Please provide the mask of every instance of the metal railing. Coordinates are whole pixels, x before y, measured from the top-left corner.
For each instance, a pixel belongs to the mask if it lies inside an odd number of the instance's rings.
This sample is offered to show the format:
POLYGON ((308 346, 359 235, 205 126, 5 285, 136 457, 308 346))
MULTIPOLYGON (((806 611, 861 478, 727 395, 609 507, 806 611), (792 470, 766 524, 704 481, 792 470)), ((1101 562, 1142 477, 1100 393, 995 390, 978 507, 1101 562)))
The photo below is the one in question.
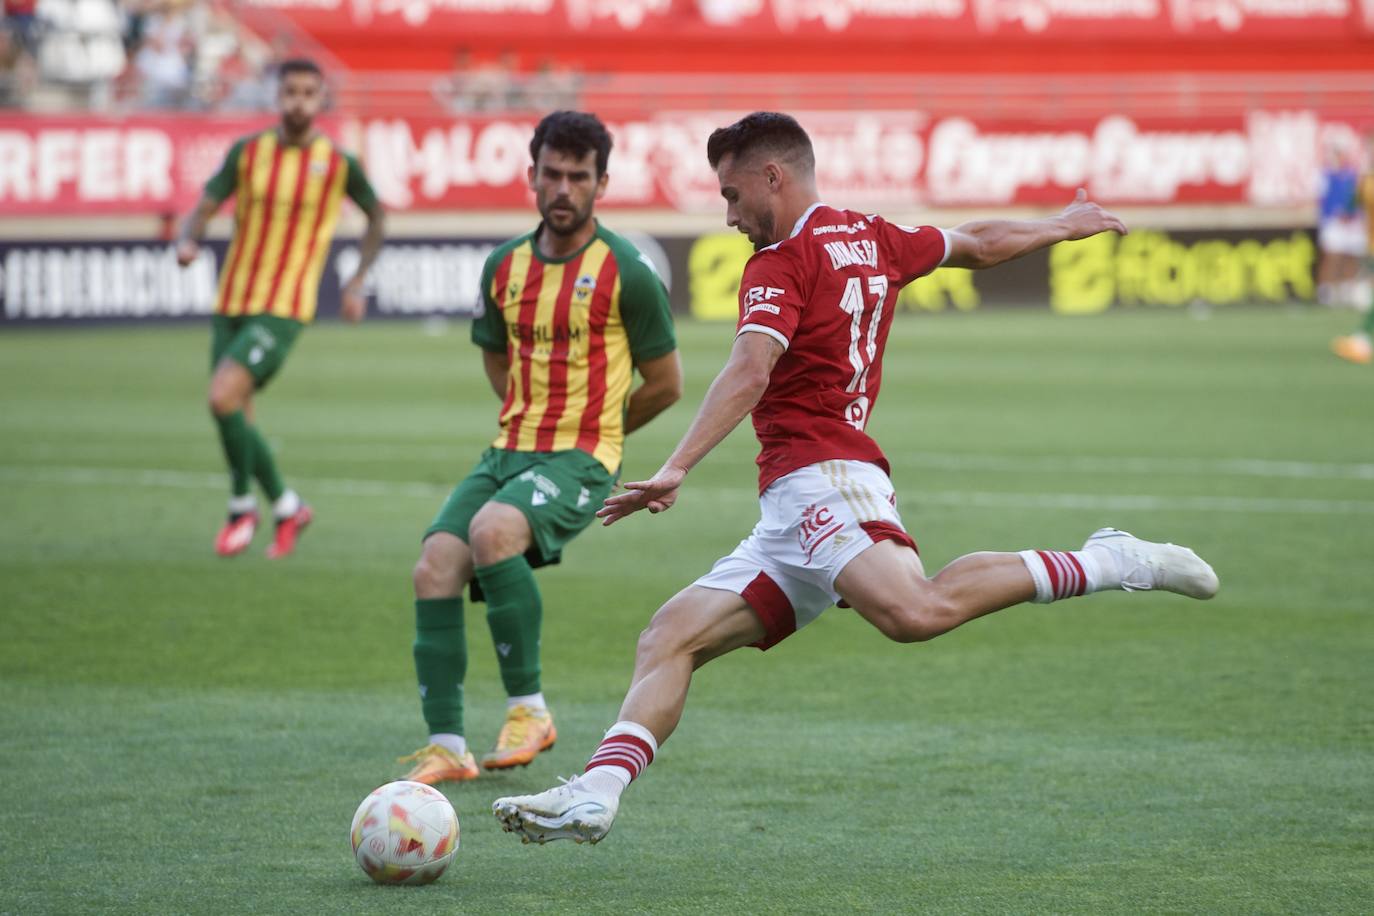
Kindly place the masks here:
MULTIPOLYGON (((800 75, 740 76, 729 74, 578 74, 563 86, 563 95, 580 107, 607 115, 672 110, 903 110, 1009 119, 1055 119, 1101 116, 1105 111, 1139 117, 1230 115, 1257 109, 1312 108, 1331 111, 1374 111, 1374 69, 1367 73, 1260 74, 1209 74, 1179 73, 1065 76, 861 75, 839 80, 829 76, 800 75)), ((436 92, 436 84, 452 75, 442 73, 393 72, 372 74, 355 73, 339 93, 340 110, 364 117, 442 115, 463 110, 436 92)), ((539 106, 520 103, 519 77, 513 77, 515 104, 503 110, 535 112, 539 106)))

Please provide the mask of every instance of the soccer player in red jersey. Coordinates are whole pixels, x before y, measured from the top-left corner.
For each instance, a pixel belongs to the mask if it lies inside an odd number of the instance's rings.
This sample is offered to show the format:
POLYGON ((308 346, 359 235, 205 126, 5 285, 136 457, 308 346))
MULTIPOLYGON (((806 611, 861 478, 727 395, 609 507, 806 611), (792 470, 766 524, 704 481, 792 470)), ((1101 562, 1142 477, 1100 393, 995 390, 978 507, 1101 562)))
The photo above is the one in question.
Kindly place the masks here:
POLYGON ((694 669, 744 645, 769 649, 834 604, 852 608, 890 639, 901 642, 927 641, 977 617, 1025 602, 1047 602, 1106 589, 1165 590, 1206 600, 1219 584, 1213 569, 1187 548, 1144 541, 1113 528, 1100 529, 1078 551, 1034 550, 967 554, 929 578, 898 514, 887 460, 864 430, 880 392, 883 353, 898 288, 942 265, 981 270, 1062 241, 1127 230, 1119 219, 1079 195, 1060 215, 1039 221, 973 221, 949 230, 893 225, 880 217, 830 207, 818 201, 811 142, 796 120, 778 113, 756 113, 711 134, 707 153, 726 202, 728 224, 749 236, 757 251, 745 268, 740 289, 740 317, 733 349, 678 447, 651 480, 626 484, 626 492, 607 499, 599 514, 608 525, 644 508, 655 514, 671 508, 690 470, 751 412, 760 447, 761 522, 736 550, 662 606, 640 638, 632 684, 617 718, 581 775, 538 795, 500 798, 492 806, 505 829, 537 842, 564 838, 596 843, 610 830, 624 788, 645 769, 678 725, 694 669))

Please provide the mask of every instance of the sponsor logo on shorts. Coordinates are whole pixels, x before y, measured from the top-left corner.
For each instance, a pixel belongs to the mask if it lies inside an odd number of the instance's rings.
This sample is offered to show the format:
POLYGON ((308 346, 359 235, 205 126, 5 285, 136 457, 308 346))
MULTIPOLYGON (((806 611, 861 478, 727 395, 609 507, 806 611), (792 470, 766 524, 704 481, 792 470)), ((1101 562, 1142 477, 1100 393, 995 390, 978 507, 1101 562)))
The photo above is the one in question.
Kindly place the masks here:
POLYGON ((586 487, 581 487, 577 503, 577 508, 582 508, 590 502, 590 493, 586 487))
POLYGON ((534 471, 530 470, 522 473, 518 478, 521 482, 532 482, 537 491, 548 497, 556 499, 561 495, 561 490, 555 483, 546 477, 534 471))
POLYGON ((537 490, 532 494, 531 505, 537 507, 542 506, 547 504, 549 498, 541 491, 537 490))
POLYGON ((817 549, 844 527, 842 522, 838 521, 828 507, 823 505, 810 504, 803 509, 798 531, 799 545, 806 557, 804 565, 810 565, 817 549))

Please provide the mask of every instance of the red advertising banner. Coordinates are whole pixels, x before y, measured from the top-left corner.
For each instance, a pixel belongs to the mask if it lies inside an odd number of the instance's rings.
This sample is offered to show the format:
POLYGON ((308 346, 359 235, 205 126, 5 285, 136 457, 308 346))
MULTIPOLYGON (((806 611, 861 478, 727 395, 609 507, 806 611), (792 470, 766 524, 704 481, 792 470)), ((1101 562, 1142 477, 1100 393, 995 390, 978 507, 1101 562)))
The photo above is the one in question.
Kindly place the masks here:
MULTIPOLYGON (((833 112, 797 114, 816 144, 819 187, 829 200, 855 207, 982 206, 1059 203, 1081 186, 1104 203, 1301 205, 1310 201, 1321 148, 1334 141, 1357 150, 1362 126, 1301 109, 1212 118, 1134 119, 1114 114, 1091 119, 1023 123, 900 112, 833 112)), ((270 121, 203 117, 45 118, 0 115, 0 210, 6 214, 169 213, 190 207, 234 139, 270 121)), ((531 201, 525 184, 533 119, 500 117, 348 120, 330 126, 363 157, 369 176, 386 206, 397 210, 526 208, 531 201)), ((610 123, 615 140, 606 206, 712 212, 720 207, 718 187, 705 159, 705 141, 711 130, 738 117, 738 112, 662 112, 610 123)))
POLYGON ((164 213, 182 210, 194 204, 206 179, 219 167, 235 139, 273 122, 262 117, 252 118, 139 116, 127 118, 103 118, 92 116, 37 117, 0 114, 0 211, 8 215, 164 213))
MULTIPOLYGON (((1313 111, 1290 111, 1221 118, 1135 120, 1115 114, 1091 120, 1020 124, 902 112, 835 112, 798 114, 816 146, 818 181, 822 194, 852 206, 1056 204, 1085 186, 1095 199, 1114 204, 1239 203, 1278 206, 1309 202, 1321 148, 1333 140, 1358 149, 1359 131, 1346 121, 1323 120, 1313 111)), ((459 121, 376 119, 361 123, 358 137, 372 178, 385 203, 398 208, 518 206, 526 204, 525 172, 533 123, 497 118, 459 121)), ((705 159, 705 140, 711 130, 734 119, 739 113, 664 113, 609 125, 616 139, 606 205, 665 208, 698 213, 719 207, 719 189, 705 159)))
POLYGON ((897 41, 999 37, 1213 39, 1226 36, 1284 39, 1316 39, 1374 31, 1374 4, 1369 0, 882 0, 698 0, 691 2, 668 0, 248 0, 252 5, 285 13, 306 29, 323 36, 366 29, 370 35, 399 33, 461 36, 466 40, 493 34, 535 35, 596 32, 608 37, 678 38, 715 36, 729 40, 764 40, 789 36, 824 35, 897 41))

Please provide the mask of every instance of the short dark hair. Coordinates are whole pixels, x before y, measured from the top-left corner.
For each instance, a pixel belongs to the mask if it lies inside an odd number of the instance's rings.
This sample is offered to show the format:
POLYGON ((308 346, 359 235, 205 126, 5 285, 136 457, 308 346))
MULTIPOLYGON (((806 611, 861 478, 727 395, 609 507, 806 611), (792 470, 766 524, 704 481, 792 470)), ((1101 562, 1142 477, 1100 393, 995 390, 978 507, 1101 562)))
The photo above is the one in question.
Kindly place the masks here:
POLYGON ((815 168, 814 151, 809 136, 797 121, 789 115, 776 112, 755 112, 728 126, 714 130, 707 141, 707 153, 710 166, 715 170, 726 154, 732 154, 737 161, 757 153, 768 154, 810 170, 815 168))
POLYGON ((293 58, 283 61, 278 68, 278 76, 282 79, 291 74, 296 73, 312 74, 323 80, 324 76, 322 69, 312 60, 307 58, 293 58))
POLYGON ((536 128, 530 147, 531 160, 537 163, 540 149, 546 145, 553 150, 581 158, 593 149, 596 153, 596 170, 598 178, 606 173, 613 142, 611 136, 604 125, 595 115, 584 112, 563 110, 554 112, 543 118, 536 128))

